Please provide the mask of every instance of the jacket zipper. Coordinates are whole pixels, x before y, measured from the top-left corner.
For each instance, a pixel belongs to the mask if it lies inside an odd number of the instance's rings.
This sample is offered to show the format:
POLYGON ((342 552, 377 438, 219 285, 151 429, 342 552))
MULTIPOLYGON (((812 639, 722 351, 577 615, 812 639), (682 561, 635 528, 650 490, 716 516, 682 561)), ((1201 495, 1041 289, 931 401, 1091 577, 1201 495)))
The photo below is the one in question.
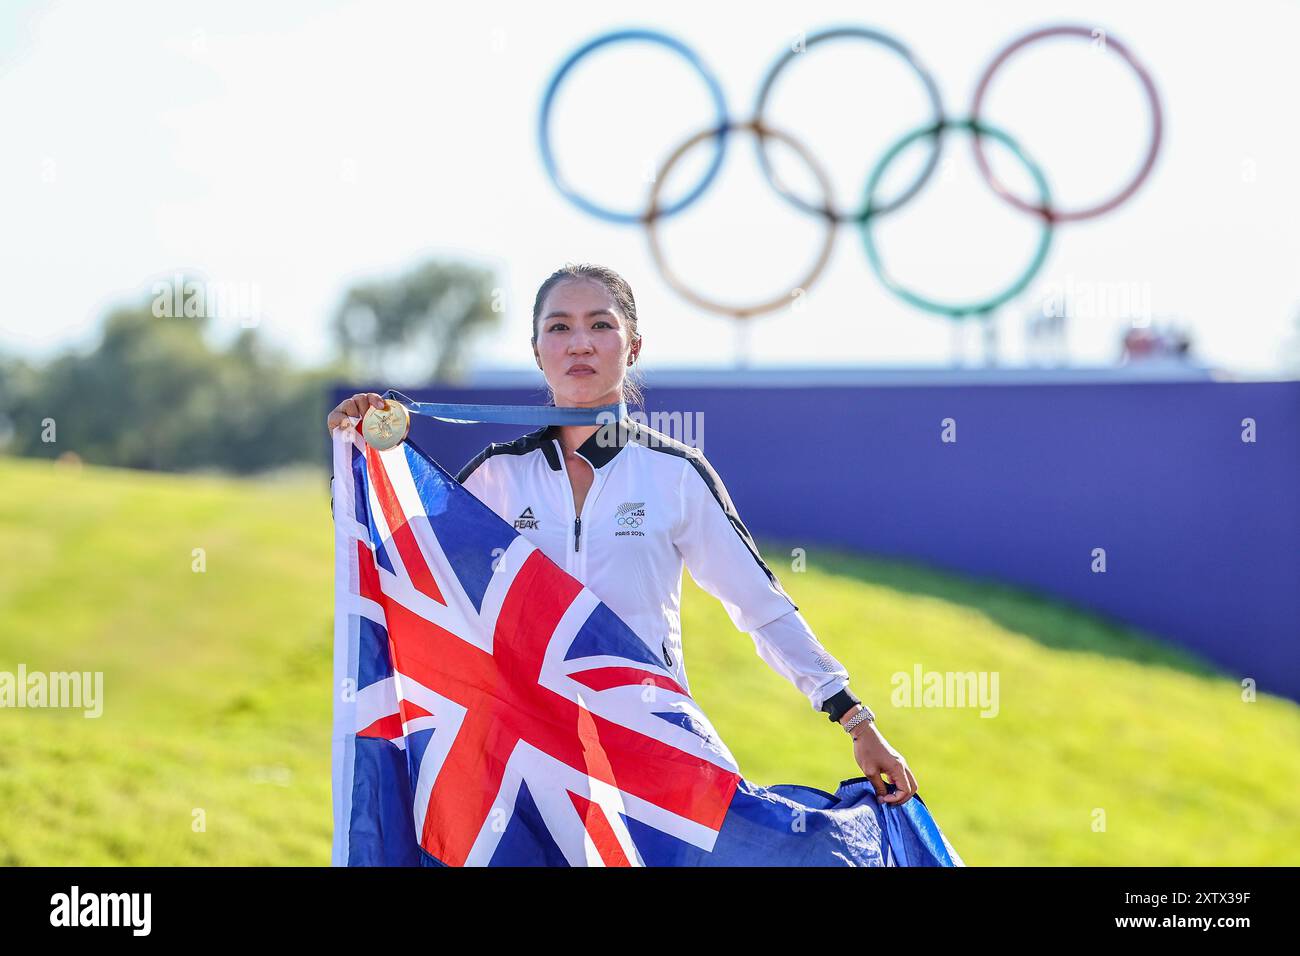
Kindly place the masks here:
MULTIPOLYGON (((580 514, 575 513, 574 532, 575 553, 580 552, 581 519, 580 514)), ((571 486, 568 476, 567 466, 563 466, 563 447, 556 447, 561 457, 562 471, 565 477, 565 493, 571 497, 571 486)), ((584 502, 584 508, 587 500, 596 489, 601 480, 599 475, 594 475, 593 483, 584 502)), ((555 444, 559 446, 558 439, 555 444)))

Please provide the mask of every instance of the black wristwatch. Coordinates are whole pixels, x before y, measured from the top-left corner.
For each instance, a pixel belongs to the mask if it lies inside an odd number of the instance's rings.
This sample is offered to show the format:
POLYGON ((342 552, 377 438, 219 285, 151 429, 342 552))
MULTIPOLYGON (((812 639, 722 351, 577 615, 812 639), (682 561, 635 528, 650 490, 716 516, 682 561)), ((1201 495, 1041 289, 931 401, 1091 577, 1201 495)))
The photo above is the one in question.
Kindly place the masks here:
POLYGON ((862 702, 846 686, 823 703, 821 710, 827 713, 830 721, 837 722, 853 707, 862 702))

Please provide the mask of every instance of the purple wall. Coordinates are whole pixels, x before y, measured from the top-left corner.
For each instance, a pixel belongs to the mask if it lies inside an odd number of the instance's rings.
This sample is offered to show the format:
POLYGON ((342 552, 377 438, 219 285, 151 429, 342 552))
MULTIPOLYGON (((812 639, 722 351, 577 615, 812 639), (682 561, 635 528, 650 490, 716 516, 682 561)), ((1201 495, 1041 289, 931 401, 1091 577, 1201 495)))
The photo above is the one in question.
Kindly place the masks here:
MULTIPOLYGON (((756 536, 903 557, 1036 589, 1126 621, 1218 661, 1233 676, 1254 678, 1259 690, 1300 699, 1300 382, 1131 382, 1127 383, 783 386, 662 386, 647 388, 647 411, 703 412, 703 451, 724 479, 746 524, 756 536), (956 444, 941 442, 941 420, 956 419, 956 444), (1092 550, 1105 548, 1107 573, 1091 572, 1092 550), (1241 420, 1257 422, 1257 442, 1243 444, 1241 420)), ((527 426, 447 424, 416 417, 415 439, 452 473, 488 442, 508 440, 531 429, 527 426)), ((544 389, 517 387, 406 391, 416 400, 522 404, 544 403, 544 389)))

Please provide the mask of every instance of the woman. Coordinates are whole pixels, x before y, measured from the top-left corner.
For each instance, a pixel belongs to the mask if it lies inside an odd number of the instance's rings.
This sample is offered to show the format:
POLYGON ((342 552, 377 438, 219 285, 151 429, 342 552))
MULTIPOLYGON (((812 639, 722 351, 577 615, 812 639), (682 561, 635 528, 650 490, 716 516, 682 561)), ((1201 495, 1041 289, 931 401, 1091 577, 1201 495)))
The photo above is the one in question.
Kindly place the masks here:
MULTIPOLYGON (((916 793, 917 783, 903 757, 881 735, 871 713, 848 688, 848 672, 826 651, 761 557, 719 477, 701 452, 626 417, 615 426, 545 426, 508 443, 491 443, 462 468, 456 479, 598 597, 642 639, 689 692, 681 651, 679 610, 682 566, 688 567, 694 580, 722 602, 737 629, 750 633, 760 657, 808 697, 813 707, 851 731, 854 758, 882 802, 902 804, 916 793), (882 772, 897 789, 889 794, 882 772)), ((532 344, 535 358, 559 407, 596 407, 617 403, 642 404, 640 390, 627 376, 643 348, 632 291, 626 281, 610 269, 592 265, 568 265, 551 275, 538 290, 533 309, 532 344)), ((331 428, 384 403, 377 393, 358 393, 338 405, 327 419, 331 428)))

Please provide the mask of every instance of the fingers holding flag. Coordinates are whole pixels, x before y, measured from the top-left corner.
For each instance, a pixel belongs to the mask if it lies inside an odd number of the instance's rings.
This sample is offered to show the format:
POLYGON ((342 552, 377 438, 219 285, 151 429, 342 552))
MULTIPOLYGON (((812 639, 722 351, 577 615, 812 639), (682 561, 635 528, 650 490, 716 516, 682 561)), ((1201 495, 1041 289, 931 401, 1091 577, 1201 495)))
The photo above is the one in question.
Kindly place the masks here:
POLYGON ((896 788, 894 792, 881 798, 883 802, 900 806, 916 794, 917 786, 916 781, 900 755, 884 767, 883 773, 896 788))
POLYGON ((898 763, 893 769, 888 768, 883 772, 896 787, 896 791, 884 798, 884 802, 899 805, 904 803, 917 793, 918 786, 915 778, 901 757, 898 763))

